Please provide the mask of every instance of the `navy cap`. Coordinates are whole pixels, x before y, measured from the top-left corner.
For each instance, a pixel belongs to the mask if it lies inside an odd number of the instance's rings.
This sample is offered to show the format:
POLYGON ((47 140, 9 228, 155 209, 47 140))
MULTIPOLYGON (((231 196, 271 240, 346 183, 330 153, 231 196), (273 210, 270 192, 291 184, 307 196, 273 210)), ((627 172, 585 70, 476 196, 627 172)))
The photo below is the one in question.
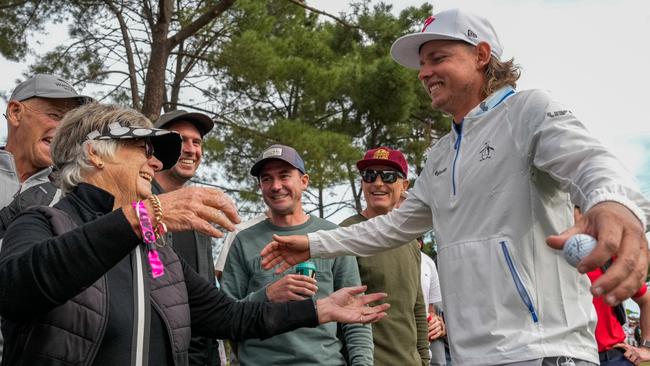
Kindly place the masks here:
POLYGON ((297 169, 303 174, 305 174, 305 168, 303 160, 294 148, 283 145, 275 144, 263 150, 265 151, 260 155, 250 171, 250 174, 255 177, 259 177, 260 172, 267 161, 274 159, 285 161, 297 169))
POLYGON ((165 129, 165 126, 171 123, 179 121, 187 121, 193 124, 199 131, 202 137, 212 130, 214 126, 214 122, 208 115, 201 113, 196 113, 198 112, 191 113, 184 110, 174 110, 161 115, 154 125, 153 127, 165 129))

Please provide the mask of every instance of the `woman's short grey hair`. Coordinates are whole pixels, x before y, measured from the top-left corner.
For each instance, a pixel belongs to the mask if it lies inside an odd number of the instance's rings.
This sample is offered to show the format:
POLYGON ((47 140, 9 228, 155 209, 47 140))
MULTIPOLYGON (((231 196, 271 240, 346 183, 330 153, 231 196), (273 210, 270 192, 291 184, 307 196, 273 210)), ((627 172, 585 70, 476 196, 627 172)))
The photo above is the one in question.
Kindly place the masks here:
POLYGON ((86 140, 88 134, 93 131, 101 130, 110 124, 119 121, 125 126, 152 127, 152 123, 143 115, 135 110, 117 105, 110 105, 95 103, 90 103, 77 108, 67 113, 61 122, 53 139, 51 147, 51 153, 55 169, 55 177, 60 187, 64 192, 68 192, 75 188, 79 183, 83 182, 86 174, 96 168, 90 162, 86 145, 90 144, 98 155, 103 158, 112 159, 121 143, 119 140, 86 140))

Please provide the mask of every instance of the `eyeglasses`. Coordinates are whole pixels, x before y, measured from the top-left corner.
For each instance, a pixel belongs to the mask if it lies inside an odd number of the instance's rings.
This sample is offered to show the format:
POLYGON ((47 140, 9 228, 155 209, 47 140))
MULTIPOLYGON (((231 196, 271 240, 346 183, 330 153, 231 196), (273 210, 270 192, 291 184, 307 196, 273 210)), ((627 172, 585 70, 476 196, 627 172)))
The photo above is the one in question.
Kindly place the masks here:
POLYGON ((393 171, 387 171, 369 170, 369 169, 361 172, 361 176, 363 181, 367 183, 372 183, 376 180, 379 175, 384 183, 393 183, 397 181, 397 178, 405 179, 405 176, 401 172, 393 171))
POLYGON ((144 148, 146 158, 149 159, 154 155, 154 148, 153 144, 149 138, 142 138, 144 139, 140 139, 134 140, 138 142, 136 146, 140 148, 144 148), (140 140, 144 142, 144 145, 139 144, 140 140))

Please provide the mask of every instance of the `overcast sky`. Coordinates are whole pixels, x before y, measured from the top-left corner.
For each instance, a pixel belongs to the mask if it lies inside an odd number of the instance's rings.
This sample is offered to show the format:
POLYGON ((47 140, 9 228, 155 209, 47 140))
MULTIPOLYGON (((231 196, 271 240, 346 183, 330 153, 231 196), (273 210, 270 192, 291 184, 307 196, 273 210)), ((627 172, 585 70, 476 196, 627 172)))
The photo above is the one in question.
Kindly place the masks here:
MULTIPOLYGON (((450 0, 433 2, 434 12, 455 7, 481 14, 491 20, 504 46, 504 57, 513 57, 524 69, 517 89, 541 88, 548 91, 576 115, 602 141, 613 150, 640 179, 645 193, 650 193, 650 124, 647 113, 650 94, 647 89, 650 84, 650 48, 646 45, 650 30, 650 2, 643 0, 537 0, 450 0)), ((12 90, 16 79, 25 69, 22 65, 9 62, 0 56, 0 90, 12 90)), ((310 5, 335 13, 346 10, 348 0, 307 0, 310 5)), ((49 48, 65 37, 65 29, 50 29, 50 35, 43 38, 49 48)), ((420 5, 424 1, 389 1, 398 11, 409 5, 420 5)), ((6 123, 0 123, 0 142, 6 138, 6 123)), ((0 100, 0 108, 3 112, 7 106, 0 100)))
MULTIPOLYGON (((650 125, 648 109, 650 94, 650 48, 646 45, 650 31, 650 2, 642 0, 537 0, 445 0, 432 2, 435 12, 457 7, 485 16, 495 27, 504 47, 504 58, 514 57, 524 70, 518 86, 519 90, 536 88, 547 90, 570 110, 640 178, 645 194, 650 194, 650 125)), ((346 8, 346 0, 311 0, 310 4, 336 13, 346 8)), ((409 5, 421 5, 425 1, 392 1, 398 11, 409 5)))

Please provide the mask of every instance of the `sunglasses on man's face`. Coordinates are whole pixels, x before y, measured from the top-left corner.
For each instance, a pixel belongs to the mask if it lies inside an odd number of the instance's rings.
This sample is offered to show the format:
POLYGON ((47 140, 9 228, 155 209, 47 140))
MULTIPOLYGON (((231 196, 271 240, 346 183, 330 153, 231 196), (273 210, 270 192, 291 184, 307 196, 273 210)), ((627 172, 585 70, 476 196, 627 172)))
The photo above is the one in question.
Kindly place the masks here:
POLYGON ((384 183, 392 183, 396 182, 398 178, 406 179, 405 177, 401 172, 393 171, 386 171, 372 170, 368 169, 361 172, 361 176, 363 181, 367 183, 372 183, 376 180, 379 175, 384 183))

